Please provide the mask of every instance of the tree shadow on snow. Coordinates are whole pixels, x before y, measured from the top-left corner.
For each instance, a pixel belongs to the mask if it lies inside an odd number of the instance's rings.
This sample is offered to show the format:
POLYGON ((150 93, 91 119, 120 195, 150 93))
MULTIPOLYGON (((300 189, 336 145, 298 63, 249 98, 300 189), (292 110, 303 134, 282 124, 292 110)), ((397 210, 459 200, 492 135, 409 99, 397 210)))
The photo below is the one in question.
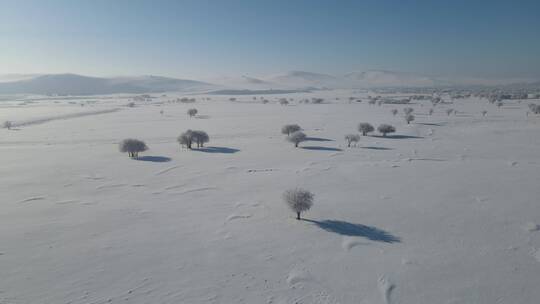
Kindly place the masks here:
POLYGON ((385 139, 385 138, 388 139, 422 139, 425 138, 420 136, 404 135, 389 135, 385 136, 377 135, 373 137, 375 137, 385 139))
POLYGON ((158 162, 168 162, 172 160, 172 159, 168 157, 158 156, 142 156, 134 159, 141 161, 158 162))
POLYGON ((394 150, 391 148, 384 147, 370 146, 367 146, 363 147, 360 148, 364 149, 380 150, 394 150))
POLYGON ((221 147, 212 146, 208 147, 203 147, 191 150, 194 151, 209 153, 216 153, 231 154, 241 151, 238 149, 225 147, 221 147))
POLYGON ((303 220, 314 224, 320 228, 326 231, 336 233, 342 235, 349 236, 353 236, 364 237, 370 240, 375 241, 389 243, 397 243, 402 242, 400 238, 391 234, 391 233, 375 227, 352 223, 344 221, 336 220, 327 220, 319 221, 307 219, 303 220))
POLYGON ((306 146, 304 147, 300 147, 303 149, 310 150, 327 151, 343 151, 342 149, 329 147, 315 146, 306 146))
POLYGON ((313 137, 308 137, 304 140, 309 141, 316 141, 321 142, 328 141, 332 141, 334 140, 325 138, 313 137))

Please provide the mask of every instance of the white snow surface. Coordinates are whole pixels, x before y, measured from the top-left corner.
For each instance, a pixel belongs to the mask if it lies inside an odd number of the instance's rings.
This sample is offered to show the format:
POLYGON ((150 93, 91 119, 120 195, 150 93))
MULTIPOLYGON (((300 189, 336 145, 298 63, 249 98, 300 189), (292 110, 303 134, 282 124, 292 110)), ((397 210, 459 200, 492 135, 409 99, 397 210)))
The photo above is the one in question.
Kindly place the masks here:
POLYGON ((231 96, 216 96, 190 104, 166 102, 181 96, 166 95, 125 108, 127 97, 92 97, 93 102, 80 107, 81 100, 45 98, 38 102, 0 101, 0 120, 14 121, 14 130, 0 129, 0 304, 57 303, 408 303, 416 304, 469 303, 497 303, 528 304, 540 302, 540 233, 536 227, 540 222, 540 116, 526 115, 527 103, 508 102, 500 109, 480 99, 455 100, 453 105, 438 105, 432 117, 426 114, 431 107, 427 101, 406 105, 371 105, 347 101, 349 96, 366 97, 348 90, 270 96, 271 103, 263 104, 249 96, 239 96, 236 102, 228 101, 231 96), (281 199, 282 192, 293 187, 306 188, 315 194, 314 207, 299 222, 281 199), (398 132, 387 138, 363 135, 357 147, 347 148, 343 136, 355 132, 359 122, 394 124, 398 132), (179 147, 175 137, 187 129, 204 130, 211 136, 206 149, 190 151, 179 147), (118 143, 125 138, 143 139, 150 149, 135 160, 118 151, 118 143), (296 148, 280 133, 282 124, 298 123, 310 139, 296 148), (408 126, 403 118, 402 107, 412 106, 417 119, 408 126), (326 104, 297 104, 301 98, 325 97, 326 104), (278 98, 295 98, 287 107, 277 104, 278 98), (200 116, 189 119, 186 110, 197 107, 200 116), (445 108, 458 109, 458 115, 446 116, 445 108), (395 107, 401 112, 394 117, 389 111, 395 107), (18 124, 30 121, 42 121, 37 124, 18 124))

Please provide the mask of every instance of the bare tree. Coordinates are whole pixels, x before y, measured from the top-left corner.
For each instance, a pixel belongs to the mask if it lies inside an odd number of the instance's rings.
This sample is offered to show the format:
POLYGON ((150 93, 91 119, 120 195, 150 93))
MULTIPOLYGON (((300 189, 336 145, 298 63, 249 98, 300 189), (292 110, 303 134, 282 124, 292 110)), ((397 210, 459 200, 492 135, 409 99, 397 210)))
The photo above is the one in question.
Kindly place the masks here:
POLYGON ((414 109, 410 107, 407 107, 403 109, 403 111, 405 114, 406 115, 411 114, 414 110, 414 109))
POLYGON ((289 207, 292 211, 296 212, 296 219, 299 220, 301 219, 301 213, 307 211, 312 207, 313 203, 314 195, 310 192, 306 190, 298 188, 288 190, 283 193, 283 200, 289 207))
POLYGON ((351 147, 351 143, 353 143, 354 142, 356 146, 357 141, 358 143, 360 139, 360 136, 356 134, 348 134, 346 135, 345 136, 345 140, 347 141, 348 145, 348 147, 351 147))
POLYGON ((8 129, 9 130, 11 129, 13 125, 11 121, 6 121, 3 123, 3 127, 8 129))
POLYGON ((405 122, 406 120, 407 124, 410 124, 411 121, 414 121, 415 117, 415 116, 411 114, 407 114, 406 116, 405 114, 405 122))
POLYGON ((193 137, 193 131, 191 130, 187 130, 178 136, 177 140, 181 146, 184 146, 188 148, 188 149, 192 149, 193 137))
POLYGON ((392 109, 391 112, 393 115, 394 116, 396 116, 398 114, 398 110, 396 109, 392 109))
POLYGON ((194 130, 196 131, 192 131, 191 136, 192 134, 192 140, 196 143, 198 148, 203 147, 204 147, 204 143, 210 142, 209 141, 209 137, 207 133, 203 131, 199 130, 194 130))
POLYGON ((143 152, 149 149, 148 148, 147 146, 143 141, 135 139, 124 139, 121 143, 120 141, 119 148, 120 152, 125 153, 127 152, 129 157, 133 158, 137 158, 139 152, 143 152))
POLYGON ((299 125, 295 124, 287 124, 282 127, 281 132, 282 134, 286 134, 288 137, 291 133, 302 130, 301 129, 301 127, 299 125))
POLYGON ((291 135, 287 137, 287 140, 293 143, 294 143, 295 147, 298 147, 299 143, 305 141, 307 136, 302 132, 300 131, 296 131, 296 132, 289 134, 291 135))
POLYGON ((190 117, 194 117, 198 112, 198 110, 194 108, 192 108, 188 110, 187 113, 189 116, 190 117))
POLYGON ((366 136, 368 132, 369 133, 374 131, 374 127, 371 124, 367 123, 360 123, 358 126, 358 130, 363 134, 361 135, 366 136))
POLYGON ((394 129, 396 128, 392 126, 387 124, 382 124, 378 126, 377 130, 382 134, 383 134, 383 137, 386 137, 386 134, 389 133, 393 133, 397 130, 394 129))

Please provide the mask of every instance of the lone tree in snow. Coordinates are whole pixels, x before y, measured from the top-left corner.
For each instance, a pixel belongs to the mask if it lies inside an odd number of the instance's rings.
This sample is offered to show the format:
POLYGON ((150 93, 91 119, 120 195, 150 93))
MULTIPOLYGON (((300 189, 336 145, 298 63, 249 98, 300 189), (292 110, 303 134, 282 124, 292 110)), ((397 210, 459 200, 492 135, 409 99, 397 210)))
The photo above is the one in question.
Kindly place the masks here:
POLYGON ((295 132, 290 134, 287 138, 288 141, 294 143, 295 147, 298 147, 299 143, 305 141, 307 136, 302 132, 301 131, 297 131, 295 132))
POLYGON ((143 152, 149 149, 148 148, 147 146, 143 141, 135 139, 125 139, 119 144, 119 148, 120 152, 125 153, 127 152, 129 157, 133 158, 137 158, 139 152, 143 152))
POLYGON ((428 115, 432 115, 434 113, 434 109, 432 108, 431 108, 428 113, 430 114, 428 115))
POLYGON ((414 109, 410 107, 407 107, 403 109, 403 111, 405 114, 406 115, 411 114, 414 110, 414 109))
POLYGON ((377 130, 382 134, 383 134, 383 137, 386 137, 386 134, 390 133, 394 133, 396 130, 395 131, 395 127, 392 126, 387 124, 382 124, 378 126, 377 130))
POLYGON ((369 133, 374 131, 374 127, 371 124, 367 123, 360 123, 358 126, 358 130, 363 134, 361 135, 366 136, 368 132, 369 133))
POLYGON ((301 218, 300 216, 302 212, 304 212, 308 210, 312 207, 314 195, 310 192, 306 190, 298 188, 288 190, 283 193, 283 199, 286 204, 290 207, 292 211, 296 212, 297 218, 295 219, 300 220, 301 218))
POLYGON ((446 112, 449 117, 454 111, 454 109, 447 109, 446 112))
POLYGON ((284 125, 281 130, 282 135, 283 134, 285 134, 288 136, 290 136, 290 134, 301 130, 301 128, 299 125, 295 124, 287 124, 289 125, 284 125))
POLYGON ((398 110, 396 109, 392 109, 391 112, 393 115, 394 116, 396 116, 398 112, 398 110))
POLYGON ((405 114, 405 122, 406 120, 407 124, 410 124, 411 121, 414 121, 415 117, 415 116, 411 114, 407 114, 406 116, 405 114))
POLYGON ((10 130, 12 126, 12 122, 10 121, 6 121, 3 123, 3 127, 8 129, 9 130, 10 130))
POLYGON ((484 109, 481 113, 483 117, 484 116, 485 117, 487 113, 486 109, 485 111, 484 109))
POLYGON ((346 135, 345 136, 345 140, 347 141, 348 145, 348 147, 351 147, 351 143, 353 143, 354 142, 356 146, 357 141, 358 143, 360 139, 360 136, 356 134, 348 134, 346 135))
POLYGON ((192 108, 188 110, 187 113, 189 116, 190 117, 194 117, 198 112, 198 110, 194 108, 192 108))

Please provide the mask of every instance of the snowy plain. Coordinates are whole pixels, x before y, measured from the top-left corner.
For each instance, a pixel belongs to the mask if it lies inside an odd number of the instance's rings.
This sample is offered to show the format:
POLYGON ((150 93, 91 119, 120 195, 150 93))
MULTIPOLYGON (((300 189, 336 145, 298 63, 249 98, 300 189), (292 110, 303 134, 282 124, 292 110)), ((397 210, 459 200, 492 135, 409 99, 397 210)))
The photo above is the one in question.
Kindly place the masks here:
POLYGON ((126 108, 126 96, 107 96, 87 98, 93 102, 80 106, 81 100, 45 98, 29 103, 8 100, 0 102, 0 121, 13 120, 14 130, 0 129, 0 304, 51 303, 409 303, 498 303, 527 304, 540 302, 540 116, 525 115, 528 102, 506 102, 500 109, 484 100, 470 98, 436 106, 434 115, 426 115, 432 105, 427 101, 412 102, 416 120, 409 125, 403 120, 402 105, 372 105, 348 101, 349 95, 364 99, 367 94, 343 90, 268 96, 268 105, 245 95, 232 102, 230 96, 198 96, 195 104, 167 103, 180 95, 169 94, 126 108), (299 186, 315 193, 314 207, 299 222, 280 198, 284 190, 299 186), (390 137, 363 136, 356 147, 347 148, 343 135, 357 132, 358 122, 390 123, 398 130, 390 137), (205 149, 189 151, 180 147, 175 138, 187 129, 204 129, 211 140, 205 149), (118 142, 130 136, 145 141, 150 149, 136 161, 118 152, 118 142), (296 148, 280 133, 281 125, 298 122, 310 139, 296 148), (298 104, 300 98, 324 97, 327 104, 298 104), (278 105, 277 98, 295 98, 289 106, 278 105), (189 119, 186 110, 197 107, 200 116, 189 119), (457 115, 446 115, 446 108, 457 109, 457 115), (400 113, 394 117, 389 111, 395 107, 400 113))

